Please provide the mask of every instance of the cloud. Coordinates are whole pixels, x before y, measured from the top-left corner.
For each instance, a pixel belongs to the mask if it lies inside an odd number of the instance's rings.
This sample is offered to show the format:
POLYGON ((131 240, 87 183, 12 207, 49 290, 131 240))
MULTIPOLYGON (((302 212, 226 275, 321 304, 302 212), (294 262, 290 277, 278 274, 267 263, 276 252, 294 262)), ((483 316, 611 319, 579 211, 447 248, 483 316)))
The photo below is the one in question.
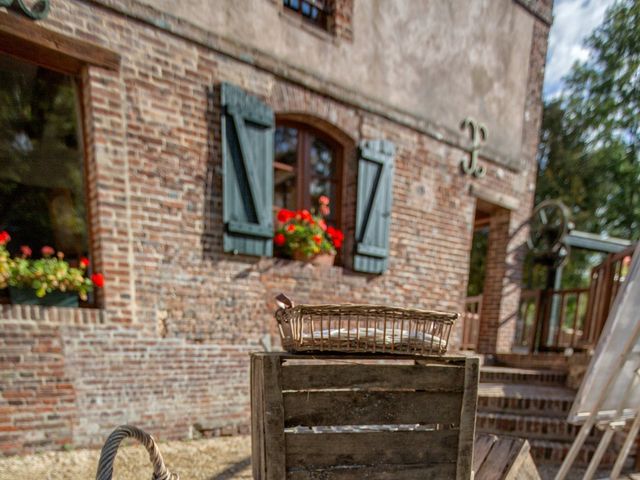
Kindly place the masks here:
POLYGON ((613 4, 615 0, 556 0, 554 7, 554 21, 550 34, 543 94, 545 98, 551 98, 560 94, 564 86, 562 79, 569 71, 576 61, 585 61, 589 56, 589 49, 585 48, 583 44, 585 40, 602 21, 607 8, 613 4))

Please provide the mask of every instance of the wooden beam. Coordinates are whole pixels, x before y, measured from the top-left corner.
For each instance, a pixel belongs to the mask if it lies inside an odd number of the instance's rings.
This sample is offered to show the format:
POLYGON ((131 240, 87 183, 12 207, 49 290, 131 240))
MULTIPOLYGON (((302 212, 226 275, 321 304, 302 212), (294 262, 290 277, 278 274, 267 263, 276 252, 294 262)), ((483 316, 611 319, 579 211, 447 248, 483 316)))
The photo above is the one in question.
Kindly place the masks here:
POLYGON ((120 63, 120 57, 117 53, 95 44, 81 40, 50 30, 39 24, 9 12, 0 12, 0 52, 8 54, 44 67, 72 74, 79 74, 83 66, 88 64, 112 70, 118 70, 120 63))

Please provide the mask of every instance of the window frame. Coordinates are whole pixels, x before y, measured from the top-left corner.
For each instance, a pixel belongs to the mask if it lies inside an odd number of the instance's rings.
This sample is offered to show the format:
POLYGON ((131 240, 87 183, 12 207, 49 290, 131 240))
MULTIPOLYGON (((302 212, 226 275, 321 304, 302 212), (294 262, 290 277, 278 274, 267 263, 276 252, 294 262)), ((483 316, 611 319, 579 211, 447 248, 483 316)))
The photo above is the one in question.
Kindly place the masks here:
MULTIPOLYGON (((273 167, 280 170, 295 171, 296 179, 296 199, 297 209, 309 209, 317 207, 311 204, 311 196, 309 190, 309 186, 312 178, 310 156, 310 143, 313 136, 323 141, 333 150, 335 166, 332 182, 335 186, 335 204, 329 205, 335 215, 335 223, 334 227, 343 230, 342 205, 344 180, 343 176, 344 160, 344 146, 329 134, 309 123, 295 120, 276 118, 276 127, 286 127, 295 128, 298 132, 296 158, 296 168, 292 169, 287 165, 279 163, 274 158, 273 167)), ((278 211, 281 207, 274 205, 274 210, 278 211)))
POLYGON ((330 27, 332 23, 335 9, 332 0, 326 0, 326 5, 324 9, 314 5, 314 0, 296 0, 300 3, 297 8, 291 5, 291 0, 279 0, 283 9, 293 15, 301 19, 306 23, 326 32, 330 32, 330 27), (318 20, 312 17, 303 13, 303 3, 307 4, 311 8, 316 8, 318 12, 318 20))
MULTIPOLYGON (((58 57, 47 55, 43 58, 38 58, 36 62, 30 55, 22 55, 23 51, 19 43, 7 45, 0 49, 0 53, 14 58, 19 61, 57 72, 68 76, 74 84, 76 103, 76 113, 77 139, 79 143, 79 149, 82 153, 83 181, 83 188, 86 219, 86 228, 88 255, 94 266, 99 253, 94 234, 94 214, 91 201, 92 193, 89 172, 89 141, 85 123, 87 116, 85 101, 86 87, 82 72, 89 66, 85 64, 77 68, 76 64, 70 67, 64 54, 58 57), (19 46, 13 50, 12 46, 19 46)), ((102 308, 103 302, 103 292, 97 288, 87 301, 80 300, 78 308, 87 308, 91 309, 102 308)), ((0 38, 2 38, 3 25, 0 21, 0 38)), ((5 303, 6 299, 0 298, 0 304, 5 303)))

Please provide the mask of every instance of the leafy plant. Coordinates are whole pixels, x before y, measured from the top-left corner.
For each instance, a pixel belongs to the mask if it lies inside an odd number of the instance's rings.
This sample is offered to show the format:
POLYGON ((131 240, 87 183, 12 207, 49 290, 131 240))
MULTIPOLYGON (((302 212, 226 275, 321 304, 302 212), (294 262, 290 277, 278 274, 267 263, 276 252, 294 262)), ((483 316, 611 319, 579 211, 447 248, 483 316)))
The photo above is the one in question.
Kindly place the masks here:
POLYGON ((281 209, 277 215, 279 226, 274 237, 274 244, 281 252, 289 256, 300 256, 307 259, 320 254, 336 254, 337 249, 341 248, 345 236, 340 230, 326 224, 325 218, 329 213, 329 198, 323 195, 319 199, 319 208, 317 214, 313 214, 306 209, 295 211, 281 209))
POLYGON ((57 252, 50 246, 42 247, 42 258, 36 259, 31 259, 32 250, 27 246, 21 246, 21 255, 11 258, 6 248, 6 244, 10 241, 9 233, 2 231, 0 235, 0 289, 9 286, 19 288, 31 288, 35 290, 36 296, 43 297, 47 294, 55 291, 66 292, 77 292, 81 300, 86 300, 88 293, 92 291, 94 287, 102 287, 105 279, 101 273, 94 273, 91 277, 87 277, 87 269, 90 263, 86 257, 81 259, 78 267, 73 267, 65 260, 63 252, 57 252))
POLYGON ((11 237, 9 235, 5 230, 0 233, 0 289, 7 288, 9 280, 12 261, 8 252, 5 244, 9 242, 11 237))

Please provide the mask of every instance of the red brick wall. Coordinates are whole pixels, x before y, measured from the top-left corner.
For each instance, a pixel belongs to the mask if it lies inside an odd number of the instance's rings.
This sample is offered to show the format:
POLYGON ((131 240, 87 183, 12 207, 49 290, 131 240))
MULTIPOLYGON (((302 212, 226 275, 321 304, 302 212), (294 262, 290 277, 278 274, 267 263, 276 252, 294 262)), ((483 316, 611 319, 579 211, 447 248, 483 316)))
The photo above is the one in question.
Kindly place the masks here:
POLYGON ((241 345, 197 344, 176 337, 166 338, 151 337, 142 329, 123 325, 106 319, 97 311, 4 306, 0 312, 0 362, 3 374, 0 395, 0 454, 11 454, 60 448, 66 445, 101 445, 111 429, 120 424, 134 423, 152 431, 158 438, 189 438, 200 429, 219 434, 248 433, 248 352, 262 349, 255 341, 241 345))
MULTIPOLYGON (((299 302, 346 302, 385 303, 435 309, 460 311, 465 295, 475 199, 469 188, 474 184, 519 199, 509 218, 506 276, 497 316, 501 322, 517 308, 520 261, 525 229, 521 227, 530 212, 535 174, 534 157, 538 131, 540 72, 531 70, 531 102, 526 106, 523 157, 527 159, 525 171, 515 172, 483 160, 489 174, 480 180, 461 174, 458 164, 465 152, 425 134, 289 81, 284 73, 274 74, 126 16, 80 1, 58 0, 42 25, 74 37, 90 40, 118 52, 123 58, 118 73, 89 66, 81 77, 93 262, 106 278, 100 310, 91 313, 7 307, 0 312, 0 358, 11 373, 3 376, 0 398, 0 452, 9 453, 58 447, 63 444, 100 444, 112 428, 126 421, 149 429, 160 438, 189 437, 195 423, 214 431, 244 431, 248 422, 248 352, 262 349, 259 340, 274 332, 273 297, 282 290, 299 302), (343 215, 347 234, 343 267, 320 268, 286 260, 227 255, 222 252, 220 118, 217 86, 224 81, 234 83, 264 99, 279 115, 295 113, 312 119, 313 123, 334 132, 346 148, 343 215), (397 145, 389 268, 383 276, 362 275, 348 269, 354 227, 356 162, 354 146, 363 138, 387 138, 397 145)), ((534 39, 534 52, 544 60, 546 29, 534 39)), ((501 335, 498 348, 508 348, 509 337, 501 335)), ((453 347, 458 343, 459 327, 452 338, 453 347)))

